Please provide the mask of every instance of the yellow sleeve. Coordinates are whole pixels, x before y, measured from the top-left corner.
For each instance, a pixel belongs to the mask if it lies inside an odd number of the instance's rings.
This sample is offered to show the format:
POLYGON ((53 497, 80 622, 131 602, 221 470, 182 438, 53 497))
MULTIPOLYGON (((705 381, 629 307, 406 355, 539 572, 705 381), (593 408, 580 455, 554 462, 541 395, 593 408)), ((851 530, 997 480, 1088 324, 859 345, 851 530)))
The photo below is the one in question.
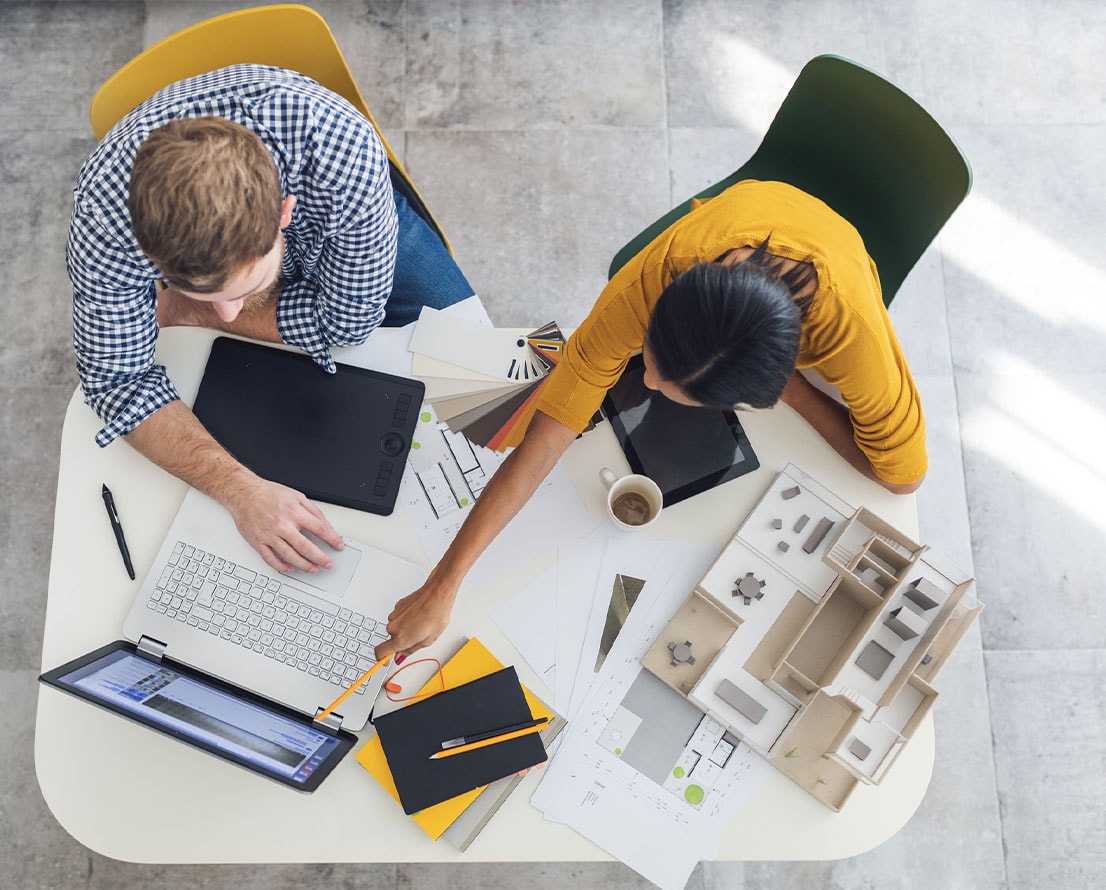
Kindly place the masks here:
POLYGON ((538 409, 577 432, 582 431, 600 406, 607 391, 617 382, 630 358, 641 350, 652 309, 664 288, 671 281, 669 251, 671 244, 667 231, 633 258, 610 280, 587 317, 571 336, 561 359, 542 388, 538 409))
POLYGON ((616 383, 631 356, 641 350, 652 310, 664 289, 677 274, 700 262, 711 260, 728 248, 762 241, 762 232, 751 241, 744 233, 742 215, 730 211, 741 195, 733 189, 728 200, 714 199, 708 212, 705 201, 694 201, 690 212, 673 223, 614 275, 602 292, 591 312, 571 337, 564 355, 544 386, 537 409, 580 433, 600 406, 606 391, 616 383))
POLYGON ((811 364, 823 379, 837 387, 849 409, 856 443, 869 460, 877 476, 887 482, 903 484, 913 483, 924 477, 928 465, 924 416, 918 392, 890 322, 881 303, 877 312, 860 311, 839 301, 829 300, 838 307, 809 320, 804 335, 804 353, 816 356, 811 364))

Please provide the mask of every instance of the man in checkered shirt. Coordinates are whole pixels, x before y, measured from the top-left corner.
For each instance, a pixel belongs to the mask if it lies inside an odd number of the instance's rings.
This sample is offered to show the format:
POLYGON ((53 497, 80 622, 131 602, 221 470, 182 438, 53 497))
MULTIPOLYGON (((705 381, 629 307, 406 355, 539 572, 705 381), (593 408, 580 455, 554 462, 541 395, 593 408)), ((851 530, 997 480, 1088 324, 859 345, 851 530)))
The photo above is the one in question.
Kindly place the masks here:
POLYGON ((301 532, 308 530, 338 549, 343 542, 319 510, 300 493, 255 475, 219 446, 180 399, 163 366, 154 364, 155 344, 162 325, 198 325, 301 348, 327 372, 335 371, 329 348, 361 344, 378 324, 400 325, 416 319, 422 304, 442 308, 474 293, 439 238, 391 187, 386 152, 370 123, 344 100, 296 72, 240 64, 173 84, 148 99, 119 122, 87 159, 77 182, 66 260, 74 292, 74 342, 83 396, 105 424, 96 437, 102 447, 121 436, 150 460, 221 502, 231 512, 242 535, 274 569, 315 571, 332 560, 301 532))

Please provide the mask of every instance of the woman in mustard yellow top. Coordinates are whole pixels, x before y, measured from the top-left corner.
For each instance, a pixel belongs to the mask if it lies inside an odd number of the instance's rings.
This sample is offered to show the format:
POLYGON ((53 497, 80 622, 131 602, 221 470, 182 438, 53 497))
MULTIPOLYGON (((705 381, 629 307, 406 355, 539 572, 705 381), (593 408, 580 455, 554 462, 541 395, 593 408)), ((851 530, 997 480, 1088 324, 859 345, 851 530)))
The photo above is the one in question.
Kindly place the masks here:
POLYGON ((399 601, 388 622, 389 640, 376 649, 378 657, 393 653, 401 658, 437 639, 446 625, 461 581, 478 556, 525 503, 593 414, 634 353, 643 352, 646 385, 679 403, 698 405, 769 407, 781 400, 796 410, 857 470, 897 494, 915 491, 926 473, 925 426, 918 394, 883 303, 877 271, 854 227, 822 202, 787 184, 746 180, 735 185, 676 221, 615 275, 569 343, 564 357, 543 387, 538 410, 524 438, 490 482, 455 539, 422 588, 399 601), (798 371, 809 367, 840 392, 844 406, 815 387, 798 371))

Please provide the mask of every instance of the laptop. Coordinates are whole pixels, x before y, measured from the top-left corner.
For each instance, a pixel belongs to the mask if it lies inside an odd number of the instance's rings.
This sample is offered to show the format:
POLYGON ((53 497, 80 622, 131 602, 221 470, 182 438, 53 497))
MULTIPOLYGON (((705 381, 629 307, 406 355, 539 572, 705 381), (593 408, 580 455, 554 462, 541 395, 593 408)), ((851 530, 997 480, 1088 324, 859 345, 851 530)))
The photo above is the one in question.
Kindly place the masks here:
POLYGON ((42 682, 230 762, 307 794, 316 789, 358 741, 351 732, 320 727, 308 718, 165 657, 156 657, 125 641, 117 641, 41 675, 42 682))
POLYGON ((353 733, 366 725, 385 672, 381 671, 320 722, 314 719, 375 664, 374 647, 387 638, 386 619, 397 600, 423 585, 427 570, 364 543, 345 537, 345 548, 337 552, 315 539, 332 556, 334 567, 314 573, 278 574, 239 535, 229 512, 198 490, 190 488, 125 620, 124 634, 134 645, 120 641, 44 674, 40 680, 300 790, 311 791, 357 741, 353 733))
MULTIPOLYGON (((313 718, 374 664, 374 647, 387 638, 386 620, 396 601, 422 586, 427 570, 361 542, 346 538, 344 550, 334 551, 318 540, 335 564, 314 574, 297 571, 285 576, 270 568, 239 534, 230 515, 222 506, 194 488, 189 490, 123 624, 125 637, 165 655, 313 718)), ((355 731, 366 725, 373 698, 363 689, 343 703, 334 725, 355 731)))
POLYGON ((237 459, 263 477, 292 487, 310 498, 381 515, 393 512, 425 389, 423 382, 340 363, 334 375, 323 372, 310 357, 298 352, 229 337, 215 338, 192 410, 215 439, 237 459))

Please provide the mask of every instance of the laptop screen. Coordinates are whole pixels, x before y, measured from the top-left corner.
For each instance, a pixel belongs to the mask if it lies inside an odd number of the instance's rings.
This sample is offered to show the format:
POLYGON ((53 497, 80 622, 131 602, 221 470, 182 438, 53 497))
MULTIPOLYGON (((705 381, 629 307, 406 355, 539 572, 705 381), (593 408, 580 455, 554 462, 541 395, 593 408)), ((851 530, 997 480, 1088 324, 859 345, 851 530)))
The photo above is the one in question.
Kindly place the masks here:
POLYGON ((115 643, 42 676, 41 680, 171 736, 303 791, 313 791, 349 750, 356 738, 347 732, 336 736, 315 727, 311 720, 166 659, 157 663, 135 652, 131 643, 115 643))

